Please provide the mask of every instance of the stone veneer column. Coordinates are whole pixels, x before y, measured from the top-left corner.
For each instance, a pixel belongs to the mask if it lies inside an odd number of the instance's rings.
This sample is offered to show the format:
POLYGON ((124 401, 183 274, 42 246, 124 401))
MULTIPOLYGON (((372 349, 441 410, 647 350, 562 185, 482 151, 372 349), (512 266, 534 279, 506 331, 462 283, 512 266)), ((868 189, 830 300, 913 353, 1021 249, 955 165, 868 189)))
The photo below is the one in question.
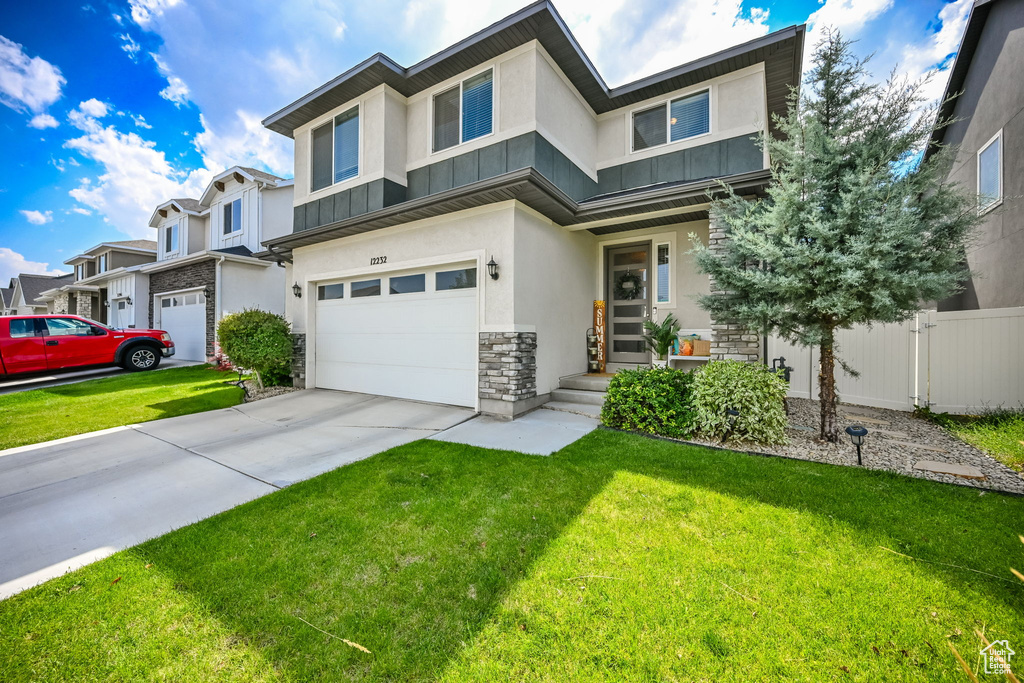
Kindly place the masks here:
MULTIPOLYGON (((748 328, 732 319, 724 318, 715 318, 712 313, 711 350, 711 360, 734 360, 756 362, 761 361, 762 345, 762 338, 759 332, 748 328)), ((712 214, 709 223, 709 250, 716 255, 723 253, 728 239, 726 226, 719 225, 712 214)), ((722 291, 716 284, 713 278, 710 278, 710 288, 712 293, 722 291)))
POLYGON ((57 314, 68 314, 69 310, 69 293, 60 293, 55 296, 53 303, 53 312, 57 314))
POLYGON ((77 300, 76 307, 76 314, 81 317, 89 319, 93 319, 92 314, 92 301, 90 292, 74 292, 77 300))
POLYGON ((481 401, 481 412, 507 418, 511 418, 535 407, 544 401, 536 394, 536 359, 537 335, 533 332, 481 332, 479 338, 479 397, 481 401))
POLYGON ((292 342, 293 354, 291 364, 291 374, 293 381, 293 386, 297 388, 306 388, 306 335, 303 333, 292 333, 292 342))

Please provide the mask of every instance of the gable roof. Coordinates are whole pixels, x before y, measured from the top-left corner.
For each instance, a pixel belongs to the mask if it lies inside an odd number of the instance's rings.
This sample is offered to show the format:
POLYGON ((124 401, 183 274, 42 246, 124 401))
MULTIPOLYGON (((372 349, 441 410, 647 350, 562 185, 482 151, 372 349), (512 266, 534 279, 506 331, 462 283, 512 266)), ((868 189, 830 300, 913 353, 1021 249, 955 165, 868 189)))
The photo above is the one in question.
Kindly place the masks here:
POLYGON ((404 68, 382 53, 378 53, 263 120, 263 126, 292 138, 294 129, 382 84, 388 85, 406 97, 431 87, 532 40, 540 43, 595 112, 601 114, 762 62, 766 63, 768 114, 784 114, 790 86, 800 83, 804 26, 792 26, 720 52, 613 89, 609 88, 581 48, 550 1, 540 0, 411 67, 404 68))
POLYGON ((13 298, 14 292, 14 287, 9 287, 7 288, 0 288, 0 308, 6 308, 10 307, 13 298))
POLYGON ((256 179, 272 182, 280 181, 285 179, 267 172, 249 167, 244 167, 238 166, 239 169, 256 179))
POLYGON ((160 215, 161 211, 165 212, 169 208, 176 208, 177 211, 192 215, 200 215, 206 210, 198 200, 190 198, 175 198, 167 201, 157 206, 150 218, 149 227, 156 228, 164 217, 160 215))
POLYGON ((20 284, 23 298, 28 305, 36 305, 35 302, 42 292, 68 284, 73 284, 74 280, 74 275, 70 273, 57 276, 52 276, 32 274, 20 274, 18 277, 20 284))
POLYGON ((284 182, 284 179, 269 173, 248 167, 233 166, 213 177, 201 196, 199 202, 204 208, 209 206, 214 192, 221 191, 225 187, 217 188, 216 186, 232 176, 238 175, 244 180, 259 182, 275 186, 280 182, 284 182))
MULTIPOLYGON (((961 40, 953 66, 950 70, 948 82, 942 96, 942 102, 937 113, 936 121, 948 120, 953 114, 957 101, 949 97, 962 91, 969 69, 994 0, 975 0, 968 19, 964 34, 961 40)), ((933 129, 925 155, 926 159, 939 150, 937 145, 942 144, 948 125, 933 129)))
POLYGON ((102 245, 114 247, 114 248, 121 247, 132 249, 153 250, 154 252, 157 248, 157 243, 153 240, 140 239, 136 240, 130 240, 106 242, 102 245))

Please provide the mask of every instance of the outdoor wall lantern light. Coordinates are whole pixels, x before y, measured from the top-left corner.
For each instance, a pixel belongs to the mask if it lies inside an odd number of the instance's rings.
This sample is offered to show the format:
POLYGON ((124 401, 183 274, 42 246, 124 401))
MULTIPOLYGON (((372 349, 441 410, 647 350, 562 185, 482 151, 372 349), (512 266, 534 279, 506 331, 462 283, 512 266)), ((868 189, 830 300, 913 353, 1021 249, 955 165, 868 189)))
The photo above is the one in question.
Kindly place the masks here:
POLYGON ((295 283, 292 288, 294 296, 297 298, 301 298, 302 294, 302 290, 301 286, 295 283))
POLYGON ((858 466, 862 465, 861 456, 861 447, 868 432, 868 430, 862 426, 858 425, 854 425, 846 428, 846 433, 851 436, 852 443, 856 446, 857 450, 858 466))
POLYGON ((131 304, 132 306, 132 301, 131 297, 127 297, 126 300, 126 305, 130 306, 131 304))
POLYGON ((490 261, 486 265, 490 276, 493 280, 497 280, 499 277, 498 268, 498 264, 494 260, 492 255, 490 261))

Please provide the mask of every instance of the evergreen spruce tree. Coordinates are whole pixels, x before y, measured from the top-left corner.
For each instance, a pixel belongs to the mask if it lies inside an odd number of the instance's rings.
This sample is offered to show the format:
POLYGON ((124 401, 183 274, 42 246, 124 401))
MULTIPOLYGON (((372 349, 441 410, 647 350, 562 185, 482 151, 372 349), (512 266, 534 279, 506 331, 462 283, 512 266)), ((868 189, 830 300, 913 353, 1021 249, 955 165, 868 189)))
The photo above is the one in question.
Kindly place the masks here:
POLYGON ((978 221, 976 197, 943 181, 952 154, 944 149, 918 164, 932 129, 936 107, 923 107, 922 87, 926 81, 910 82, 892 77, 883 85, 871 83, 863 60, 856 59, 840 33, 829 31, 816 47, 803 95, 791 94, 787 116, 775 118, 781 137, 763 139, 770 155, 772 183, 765 198, 749 202, 726 188, 723 198, 712 201, 711 214, 729 235, 723 254, 714 253, 692 236, 694 256, 701 270, 715 279, 718 291, 700 298, 700 304, 718 319, 734 319, 758 331, 768 330, 788 340, 820 349, 820 437, 834 443, 840 436, 836 413, 835 363, 855 374, 837 355, 836 332, 860 324, 901 322, 912 318, 924 302, 945 298, 957 291, 965 274, 963 263, 965 243, 978 221))

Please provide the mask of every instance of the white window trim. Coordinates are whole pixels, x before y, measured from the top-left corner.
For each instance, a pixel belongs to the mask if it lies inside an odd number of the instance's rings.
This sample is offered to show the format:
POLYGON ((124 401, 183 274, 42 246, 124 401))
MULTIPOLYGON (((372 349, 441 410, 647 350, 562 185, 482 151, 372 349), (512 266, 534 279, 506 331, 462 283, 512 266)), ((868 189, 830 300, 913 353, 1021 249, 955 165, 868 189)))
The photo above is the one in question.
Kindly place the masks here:
POLYGON ((496 134, 497 108, 498 91, 497 84, 498 72, 497 63, 486 68, 462 78, 455 84, 450 83, 431 92, 428 98, 428 148, 431 156, 448 152, 463 145, 492 137, 496 134), (462 139, 463 99, 463 86, 465 82, 482 74, 490 70, 492 74, 492 111, 491 132, 467 141, 462 139), (454 145, 438 150, 433 149, 434 137, 433 117, 434 111, 434 99, 438 95, 458 87, 459 91, 459 115, 458 128, 459 142, 454 145))
POLYGON ((982 207, 979 200, 978 215, 983 215, 991 211, 999 206, 1003 203, 1004 194, 1003 163, 1004 149, 1002 145, 1002 137, 1003 129, 1000 129, 990 140, 980 147, 976 154, 976 194, 980 201, 981 195, 980 183, 981 177, 981 157, 982 153, 990 148, 994 143, 999 142, 999 148, 997 176, 999 187, 999 193, 997 199, 982 207))
POLYGON ((712 135, 714 130, 713 124, 714 120, 715 84, 708 84, 672 96, 657 102, 650 102, 633 108, 628 111, 626 128, 627 146, 631 154, 642 153, 654 149, 658 149, 695 140, 712 135), (707 132, 671 141, 671 102, 698 94, 704 91, 708 91, 708 109, 709 123, 707 132), (666 142, 656 145, 652 145, 639 150, 634 149, 633 122, 634 113, 645 111, 660 106, 665 106, 666 142))
POLYGON ((328 119, 310 127, 308 133, 309 165, 308 163, 309 191, 310 195, 330 190, 336 186, 354 181, 363 176, 363 159, 364 137, 362 107, 363 102, 361 100, 351 107, 344 107, 336 113, 331 114, 328 119), (359 139, 357 153, 358 158, 356 175, 341 181, 335 181, 335 146, 334 142, 335 128, 334 122, 337 117, 353 109, 357 109, 358 135, 359 139), (331 125, 331 150, 332 154, 331 183, 323 188, 313 189, 313 132, 326 125, 331 125))
POLYGON ((163 251, 165 259, 177 256, 181 250, 181 239, 182 237, 179 224, 177 221, 166 224, 164 231, 177 230, 176 240, 175 238, 176 246, 175 250, 166 250, 167 240, 166 233, 162 235, 161 248, 163 251))
POLYGON ((652 306, 662 306, 673 307, 673 302, 672 293, 673 289, 672 285, 673 275, 674 256, 672 243, 666 240, 661 241, 654 241, 652 259, 654 275, 654 295, 652 306), (666 287, 668 298, 664 301, 658 301, 658 292, 661 286, 658 260, 658 251, 661 246, 665 246, 668 250, 668 271, 666 287))
MULTIPOLYGON (((244 200, 244 195, 239 195, 238 197, 229 201, 223 200, 220 213, 221 225, 221 238, 228 238, 245 234, 244 200), (240 218, 238 231, 232 230, 228 232, 224 232, 224 207, 228 205, 233 205, 235 201, 239 201, 239 210, 240 218)), ((234 213, 234 209, 232 209, 232 214, 234 213)))

